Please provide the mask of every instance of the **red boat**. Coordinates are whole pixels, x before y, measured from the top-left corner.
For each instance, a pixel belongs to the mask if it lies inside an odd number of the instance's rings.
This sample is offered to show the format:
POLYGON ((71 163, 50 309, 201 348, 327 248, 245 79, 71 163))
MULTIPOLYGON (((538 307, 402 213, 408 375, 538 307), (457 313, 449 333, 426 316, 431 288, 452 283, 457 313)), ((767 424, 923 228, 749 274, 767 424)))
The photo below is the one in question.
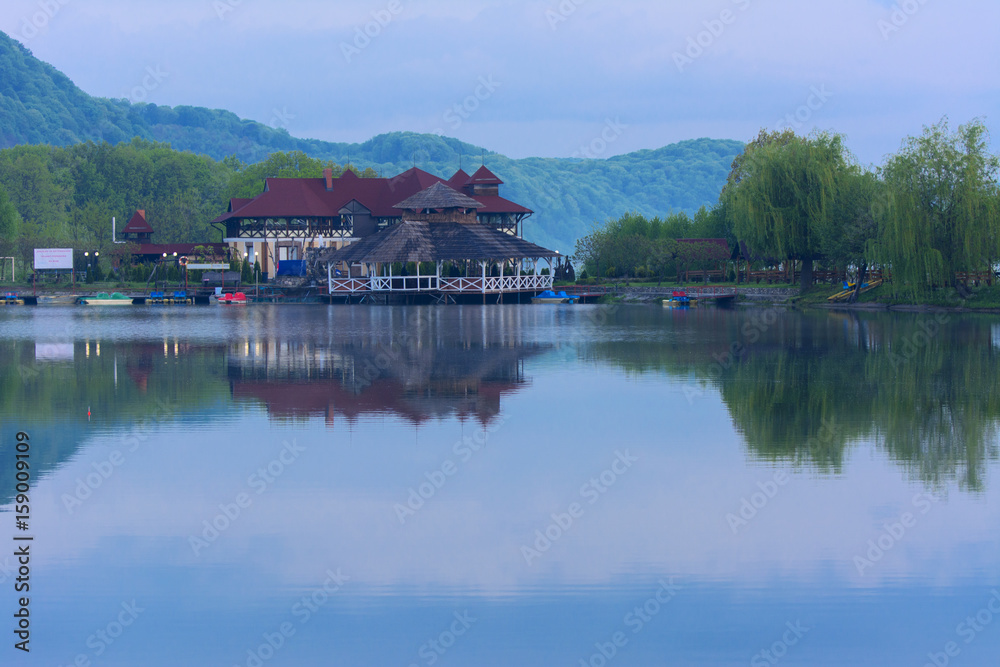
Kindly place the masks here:
POLYGON ((237 292, 233 294, 224 294, 217 299, 220 305, 246 305, 248 301, 246 294, 241 292, 237 292))

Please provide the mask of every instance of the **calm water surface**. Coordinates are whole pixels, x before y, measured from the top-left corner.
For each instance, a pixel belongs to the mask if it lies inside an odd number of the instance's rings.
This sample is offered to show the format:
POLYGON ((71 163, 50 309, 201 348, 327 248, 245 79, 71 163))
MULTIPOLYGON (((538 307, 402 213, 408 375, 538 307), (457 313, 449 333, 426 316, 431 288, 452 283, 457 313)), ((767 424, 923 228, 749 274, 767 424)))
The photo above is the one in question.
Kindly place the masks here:
POLYGON ((1000 327, 993 318, 588 306, 403 307, 263 307, 160 309, 11 308, 0 310, 0 582, 4 665, 292 666, 809 665, 996 665, 1000 651, 1000 510, 997 451, 1000 416, 1000 327), (31 656, 13 650, 14 434, 32 435, 31 656))

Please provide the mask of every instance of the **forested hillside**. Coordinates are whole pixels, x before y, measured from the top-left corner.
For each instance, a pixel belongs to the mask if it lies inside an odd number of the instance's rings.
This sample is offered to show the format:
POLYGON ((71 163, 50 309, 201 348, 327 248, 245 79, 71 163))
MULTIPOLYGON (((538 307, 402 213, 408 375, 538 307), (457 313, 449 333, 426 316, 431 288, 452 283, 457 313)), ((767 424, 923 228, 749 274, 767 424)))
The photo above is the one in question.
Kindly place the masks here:
MULTIPOLYGON (((158 161, 200 165, 194 177, 208 180, 179 184, 205 192, 220 191, 218 163, 231 156, 246 164, 260 163, 273 153, 300 151, 314 159, 369 168, 389 176, 414 166, 447 178, 462 165, 469 171, 482 160, 506 182, 502 194, 536 211, 524 226, 529 240, 569 253, 576 239, 588 233, 595 224, 631 211, 653 216, 683 211, 692 214, 701 206, 715 204, 735 156, 744 148, 741 142, 700 139, 607 159, 513 159, 448 137, 402 132, 381 135, 359 145, 294 138, 285 131, 239 118, 231 112, 186 106, 169 107, 90 97, 55 68, 35 58, 21 44, 0 32, 0 149, 35 143, 66 147, 92 140, 97 147, 73 153, 73 160, 84 161, 109 151, 99 145, 105 141, 113 146, 137 138, 211 158, 208 162, 191 156, 157 157, 158 161)), ((32 196, 19 194, 14 175, 0 173, 23 218, 30 224, 52 224, 54 218, 38 219, 38 211, 19 207, 32 196)), ((76 190, 71 199, 60 200, 68 215, 93 217, 78 210, 98 203, 76 190)), ((224 203, 210 197, 203 210, 180 201, 173 208, 213 218, 224 209, 224 203)), ((180 233, 186 236, 200 225, 184 222, 180 233)), ((153 209, 155 204, 135 200, 138 208, 153 209)), ((127 187, 131 193, 143 192, 141 184, 127 187)), ((131 202, 136 198, 124 192, 118 199, 131 202)), ((4 160, 25 158, 20 153, 4 160)))

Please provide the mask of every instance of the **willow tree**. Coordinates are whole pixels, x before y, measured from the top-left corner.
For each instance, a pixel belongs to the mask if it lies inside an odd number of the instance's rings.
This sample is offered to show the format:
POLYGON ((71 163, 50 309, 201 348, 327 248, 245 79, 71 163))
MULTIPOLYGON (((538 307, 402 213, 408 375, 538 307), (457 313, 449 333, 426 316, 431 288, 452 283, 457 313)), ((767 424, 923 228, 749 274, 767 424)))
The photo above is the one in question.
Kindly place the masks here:
POLYGON ((955 271, 988 271, 1000 258, 1000 213, 997 206, 998 158, 989 153, 987 128, 978 119, 951 132, 946 117, 937 124, 926 128, 921 136, 906 138, 899 153, 890 157, 882 171, 886 194, 879 218, 879 241, 870 248, 870 256, 891 265, 895 289, 915 295, 934 287, 957 286, 955 271))
POLYGON ((12 243, 16 237, 20 226, 21 218, 16 208, 8 196, 6 191, 0 186, 0 243, 12 243))
POLYGON ((811 285, 813 262, 823 257, 822 239, 818 229, 832 225, 839 182, 850 168, 848 155, 841 136, 821 133, 808 138, 786 131, 761 134, 734 163, 732 172, 722 195, 734 224, 736 236, 750 245, 756 253, 802 262, 801 285, 805 288, 811 285))

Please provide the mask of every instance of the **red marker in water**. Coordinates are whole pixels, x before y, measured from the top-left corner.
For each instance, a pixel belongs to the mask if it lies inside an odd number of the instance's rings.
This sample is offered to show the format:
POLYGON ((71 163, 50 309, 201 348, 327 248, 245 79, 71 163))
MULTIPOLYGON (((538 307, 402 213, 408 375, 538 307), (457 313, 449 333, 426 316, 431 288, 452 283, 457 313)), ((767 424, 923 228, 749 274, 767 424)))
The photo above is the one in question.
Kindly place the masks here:
POLYGON ((88 416, 88 421, 92 420, 91 419, 91 410, 89 405, 87 414, 88 416))

